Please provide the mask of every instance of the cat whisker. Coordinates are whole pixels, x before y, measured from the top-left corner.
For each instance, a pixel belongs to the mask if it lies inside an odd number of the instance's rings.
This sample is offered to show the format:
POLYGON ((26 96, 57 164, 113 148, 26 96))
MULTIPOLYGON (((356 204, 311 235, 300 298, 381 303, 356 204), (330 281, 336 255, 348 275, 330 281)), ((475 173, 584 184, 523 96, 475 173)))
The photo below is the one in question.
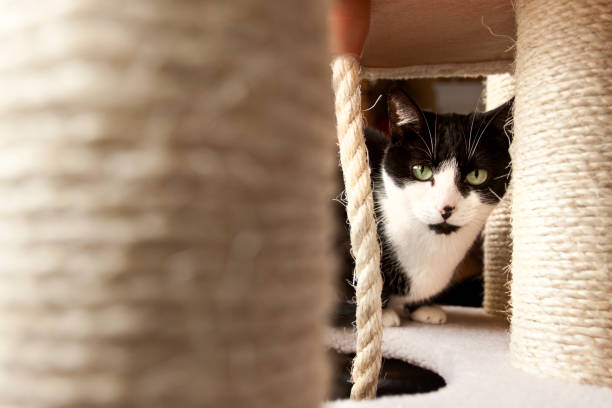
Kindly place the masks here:
POLYGON ((417 134, 424 144, 428 151, 428 155, 433 161, 432 152, 429 147, 429 146, 426 142, 424 138, 419 134, 421 133, 417 133, 417 134))
POLYGON ((478 105, 481 100, 483 100, 483 92, 484 94, 486 88, 483 88, 479 96, 476 100, 474 106, 472 114, 472 119, 470 127, 469 138, 468 143, 466 146, 466 156, 468 153, 471 149, 471 143, 473 127, 474 122, 478 105))
POLYGON ((472 119, 471 123, 470 128, 468 143, 466 146, 466 154, 468 155, 468 159, 470 159, 470 157, 469 153, 471 150, 471 146, 472 136, 473 126, 476 114, 476 112, 473 112, 472 115, 472 119))
POLYGON ((476 141, 472 150, 468 157, 472 157, 474 153, 475 153, 479 143, 481 140, 486 130, 496 116, 497 115, 492 115, 491 117, 485 126, 479 134, 476 139, 476 141))
POLYGON ((363 112, 367 112, 375 108, 378 103, 382 97, 384 95, 380 94, 379 94, 378 98, 375 101, 373 105, 368 108, 364 110, 363 111, 363 112))
POLYGON ((418 147, 414 147, 418 150, 421 151, 429 156, 430 156, 429 151, 418 147))
POLYGON ((433 149, 434 155, 433 159, 435 160, 435 156, 437 149, 437 113, 435 113, 434 128, 434 147, 433 149))
MULTIPOLYGON (((489 121, 485 126, 484 130, 481 132, 482 127, 484 122, 480 120, 478 128, 476 131, 476 135, 482 135, 486 129, 488 125, 489 121)), ((475 137, 476 141, 470 152, 469 158, 470 157, 471 157, 475 154, 479 141, 479 137, 477 136, 475 137)))
POLYGON ((500 201, 503 199, 490 187, 487 189, 500 201))
POLYGON ((513 117, 509 117, 507 121, 504 123, 503 130, 506 137, 508 141, 508 145, 510 146, 512 141, 509 133, 513 131, 513 117))
POLYGON ((424 121, 427 127, 430 140, 431 146, 431 150, 432 154, 430 157, 430 158, 433 162, 434 157, 433 156, 434 148, 432 136, 430 128, 428 124, 427 120, 424 121))
POLYGON ((508 179, 510 177, 511 173, 512 172, 509 172, 507 173, 494 178, 493 180, 496 180, 504 178, 508 179))

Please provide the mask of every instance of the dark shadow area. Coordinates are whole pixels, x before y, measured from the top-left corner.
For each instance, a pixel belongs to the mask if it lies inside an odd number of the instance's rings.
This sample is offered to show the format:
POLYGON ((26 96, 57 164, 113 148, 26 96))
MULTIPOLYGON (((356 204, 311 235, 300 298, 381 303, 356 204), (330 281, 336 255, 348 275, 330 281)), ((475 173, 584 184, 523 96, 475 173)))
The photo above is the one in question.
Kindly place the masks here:
MULTIPOLYGON (((377 397, 392 395, 424 393, 434 391, 446 385, 445 380, 438 374, 428 370, 397 359, 391 359, 383 358, 379 380, 377 393, 377 397)), ((328 353, 332 362, 333 372, 331 393, 329 399, 340 399, 349 398, 352 384, 350 381, 350 370, 354 353, 349 354, 341 353, 333 350, 328 353)))
POLYGON ((458 283, 452 286, 441 294, 436 297, 435 303, 445 305, 450 305, 472 307, 482 307, 484 287, 483 286, 483 281, 482 277, 476 277, 458 283))

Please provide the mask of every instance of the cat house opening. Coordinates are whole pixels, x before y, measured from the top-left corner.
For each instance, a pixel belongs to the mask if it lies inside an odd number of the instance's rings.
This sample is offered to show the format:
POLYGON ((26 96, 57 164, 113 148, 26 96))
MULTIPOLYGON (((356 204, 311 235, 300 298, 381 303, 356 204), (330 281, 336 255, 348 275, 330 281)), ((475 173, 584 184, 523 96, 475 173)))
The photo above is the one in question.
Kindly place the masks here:
MULTIPOLYGON (((406 362, 398 359, 388 358, 383 357, 382 366, 379 376, 378 387, 376 396, 379 397, 391 395, 412 394, 432 392, 446 386, 446 381, 438 374, 432 371, 406 362)), ((332 383, 329 397, 331 400, 338 399, 348 398, 350 394, 350 389, 352 385, 350 381, 350 371, 353 359, 355 354, 342 353, 331 349, 328 354, 333 366, 333 372, 332 383)))

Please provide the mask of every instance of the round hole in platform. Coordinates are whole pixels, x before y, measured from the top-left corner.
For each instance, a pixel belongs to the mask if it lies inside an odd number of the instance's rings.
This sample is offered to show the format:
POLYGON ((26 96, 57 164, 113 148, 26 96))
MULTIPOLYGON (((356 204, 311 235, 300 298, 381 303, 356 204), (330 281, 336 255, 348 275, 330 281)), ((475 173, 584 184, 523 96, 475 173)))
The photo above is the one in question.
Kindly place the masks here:
MULTIPOLYGON (((383 358, 381 372, 379 378, 377 397, 389 395, 411 394, 431 392, 439 389, 445 386, 446 382, 441 376, 434 372, 429 370, 406 362, 401 360, 390 358, 383 358)), ((330 399, 338 399, 349 398, 352 384, 350 381, 350 371, 354 353, 349 354, 341 353, 333 350, 329 352, 332 363, 333 371, 331 392, 330 399)))

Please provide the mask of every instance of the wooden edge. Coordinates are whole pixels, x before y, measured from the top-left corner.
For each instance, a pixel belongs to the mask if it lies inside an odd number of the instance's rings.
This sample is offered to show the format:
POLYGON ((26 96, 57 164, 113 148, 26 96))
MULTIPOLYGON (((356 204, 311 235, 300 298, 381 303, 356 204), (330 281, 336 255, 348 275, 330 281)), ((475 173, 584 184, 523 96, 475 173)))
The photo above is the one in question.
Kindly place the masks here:
POLYGON ((430 65, 424 65, 401 67, 388 68, 366 67, 362 67, 360 75, 362 79, 391 79, 396 80, 422 78, 477 77, 481 77, 489 75, 505 73, 512 73, 514 69, 514 60, 499 60, 497 61, 487 61, 471 63, 457 63, 430 65))

